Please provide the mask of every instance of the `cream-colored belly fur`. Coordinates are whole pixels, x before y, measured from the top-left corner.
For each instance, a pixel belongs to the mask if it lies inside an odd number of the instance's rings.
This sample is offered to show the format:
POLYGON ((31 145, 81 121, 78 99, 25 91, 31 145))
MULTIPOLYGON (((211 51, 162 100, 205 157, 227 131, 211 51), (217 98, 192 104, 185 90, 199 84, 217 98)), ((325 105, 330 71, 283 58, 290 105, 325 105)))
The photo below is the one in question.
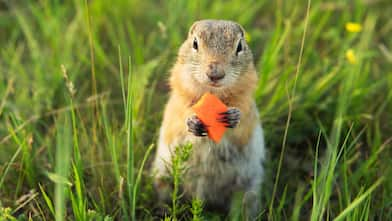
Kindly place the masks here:
MULTIPOLYGON (((161 128, 159 142, 156 157, 153 165, 153 169, 157 179, 169 175, 167 168, 170 168, 171 159, 171 155, 177 145, 189 142, 193 145, 191 157, 186 163, 187 170, 182 180, 182 186, 186 196, 191 197, 196 197, 210 204, 218 206, 229 206, 231 197, 233 193, 237 192, 250 193, 259 195, 263 174, 263 161, 265 157, 265 152, 263 132, 260 124, 256 124, 249 142, 246 147, 236 147, 224 136, 220 143, 216 144, 207 137, 197 137, 191 134, 185 136, 176 140, 174 144, 165 144, 162 137, 164 133, 161 128)), ((225 133, 231 133, 230 129, 225 133)))

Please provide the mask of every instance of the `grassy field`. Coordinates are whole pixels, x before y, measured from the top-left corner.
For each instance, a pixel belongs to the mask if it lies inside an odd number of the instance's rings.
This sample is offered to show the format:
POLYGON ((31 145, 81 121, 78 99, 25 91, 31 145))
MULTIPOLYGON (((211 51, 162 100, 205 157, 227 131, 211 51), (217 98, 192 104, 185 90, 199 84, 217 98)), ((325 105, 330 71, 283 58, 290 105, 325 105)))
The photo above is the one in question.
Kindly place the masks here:
MULTIPOLYGON (((0 7, 0 220, 148 220, 164 218, 157 215, 161 209, 157 204, 149 172, 163 110, 168 95, 167 78, 179 46, 185 38, 189 26, 196 20, 206 18, 230 19, 239 22, 247 31, 248 42, 254 54, 255 63, 260 77, 255 96, 265 131, 268 150, 267 171, 263 187, 261 220, 392 220, 392 23, 392 4, 389 0, 313 1, 259 1, 243 0, 221 1, 185 1, 95 0, 53 1, 2 0, 0 7)), ((224 216, 203 210, 202 202, 195 200, 191 202, 182 201, 179 192, 173 196, 173 203, 167 206, 167 220, 218 220, 224 216)), ((239 197, 226 219, 241 220, 241 199, 239 197)), ((187 153, 181 152, 176 157, 177 181, 181 183, 181 165, 187 153)))

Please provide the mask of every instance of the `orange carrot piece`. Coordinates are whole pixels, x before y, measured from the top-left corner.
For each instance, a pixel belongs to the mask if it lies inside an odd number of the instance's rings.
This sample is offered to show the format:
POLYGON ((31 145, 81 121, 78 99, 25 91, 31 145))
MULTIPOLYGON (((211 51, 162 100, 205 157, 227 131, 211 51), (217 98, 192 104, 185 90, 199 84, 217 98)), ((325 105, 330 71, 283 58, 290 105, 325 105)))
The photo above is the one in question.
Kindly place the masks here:
POLYGON ((205 93, 200 99, 192 108, 193 110, 206 127, 208 135, 215 143, 219 143, 223 135, 227 128, 226 129, 225 123, 220 122, 219 120, 221 117, 220 113, 225 112, 228 110, 227 106, 218 98, 214 95, 210 93, 205 93))

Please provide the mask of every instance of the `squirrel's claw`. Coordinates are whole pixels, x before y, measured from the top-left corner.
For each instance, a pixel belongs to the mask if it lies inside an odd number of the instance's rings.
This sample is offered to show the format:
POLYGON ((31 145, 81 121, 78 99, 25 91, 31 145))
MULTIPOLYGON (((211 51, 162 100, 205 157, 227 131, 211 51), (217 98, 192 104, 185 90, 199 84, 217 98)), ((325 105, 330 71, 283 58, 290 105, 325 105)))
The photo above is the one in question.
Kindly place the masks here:
POLYGON ((239 109, 234 107, 231 107, 225 112, 219 114, 222 116, 220 119, 217 119, 221 122, 225 123, 227 128, 235 128, 238 124, 240 121, 241 113, 239 109))
POLYGON ((207 131, 205 126, 201 121, 195 114, 187 119, 186 123, 188 127, 188 131, 195 135, 196 136, 207 136, 207 131))

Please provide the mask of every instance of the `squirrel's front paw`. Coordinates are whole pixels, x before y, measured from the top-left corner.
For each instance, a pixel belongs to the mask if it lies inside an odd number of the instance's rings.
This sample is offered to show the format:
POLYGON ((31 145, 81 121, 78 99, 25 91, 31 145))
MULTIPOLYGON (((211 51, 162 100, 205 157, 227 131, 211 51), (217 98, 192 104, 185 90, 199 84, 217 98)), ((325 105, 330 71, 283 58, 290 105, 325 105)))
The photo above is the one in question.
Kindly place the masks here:
POLYGON ((207 136, 207 132, 206 127, 196 115, 193 115, 187 119, 186 123, 188 127, 188 131, 190 132, 196 136, 207 136))
POLYGON ((235 128, 238 124, 240 121, 240 119, 241 113, 239 109, 234 107, 231 107, 225 112, 219 114, 222 116, 219 120, 221 122, 225 123, 227 128, 235 128))

